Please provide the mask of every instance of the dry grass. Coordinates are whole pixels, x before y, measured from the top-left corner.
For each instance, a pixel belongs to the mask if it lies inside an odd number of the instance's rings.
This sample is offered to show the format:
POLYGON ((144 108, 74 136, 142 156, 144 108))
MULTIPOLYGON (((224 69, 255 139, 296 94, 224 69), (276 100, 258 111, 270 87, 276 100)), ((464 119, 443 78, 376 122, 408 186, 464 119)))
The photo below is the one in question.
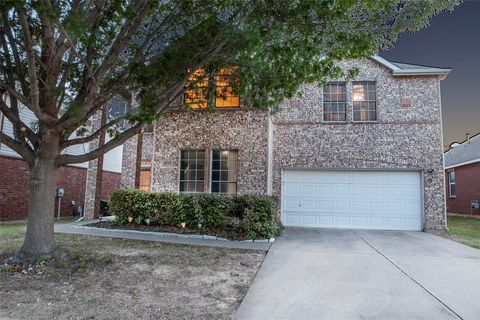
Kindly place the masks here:
MULTIPOLYGON (((34 319, 230 319, 238 307, 265 255, 263 252, 166 244, 149 242, 69 235, 56 235, 56 241, 60 250, 68 253, 62 257, 46 261, 39 261, 28 270, 15 270, 10 266, 4 266, 0 274, 0 318, 34 319)), ((23 226, 9 226, 9 228, 0 227, 0 253, 5 258, 21 245, 23 226)))

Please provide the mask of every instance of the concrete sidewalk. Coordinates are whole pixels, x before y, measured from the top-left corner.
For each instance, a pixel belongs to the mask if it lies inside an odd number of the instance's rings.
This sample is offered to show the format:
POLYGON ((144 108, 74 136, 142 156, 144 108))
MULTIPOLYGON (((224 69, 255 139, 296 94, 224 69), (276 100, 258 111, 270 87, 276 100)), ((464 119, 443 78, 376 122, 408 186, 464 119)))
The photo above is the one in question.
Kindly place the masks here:
POLYGON ((297 320, 306 319, 461 319, 480 320, 480 250, 475 249, 437 236, 422 232, 313 229, 290 228, 273 244, 236 315, 236 319, 293 319, 297 320))
POLYGON ((204 246, 226 248, 268 251, 272 243, 266 242, 251 242, 223 240, 203 239, 200 237, 190 237, 186 235, 180 235, 151 232, 146 232, 130 230, 120 230, 88 227, 84 221, 79 223, 61 224, 56 224, 54 229, 55 233, 73 234, 93 236, 105 237, 157 242, 204 246))

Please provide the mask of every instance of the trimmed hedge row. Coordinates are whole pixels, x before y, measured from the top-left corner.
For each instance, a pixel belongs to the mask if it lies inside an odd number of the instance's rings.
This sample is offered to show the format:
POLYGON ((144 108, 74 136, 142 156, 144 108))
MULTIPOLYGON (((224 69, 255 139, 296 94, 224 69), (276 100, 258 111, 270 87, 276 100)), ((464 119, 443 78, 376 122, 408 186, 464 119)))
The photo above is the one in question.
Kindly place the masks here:
POLYGON ((135 223, 162 226, 179 226, 184 222, 188 228, 237 228, 245 232, 247 237, 251 239, 260 239, 276 237, 282 228, 277 215, 277 204, 274 197, 268 196, 247 195, 231 197, 209 194, 152 193, 134 189, 121 189, 112 192, 108 207, 111 214, 116 216, 116 222, 120 224, 128 223, 128 218, 132 217, 135 223))

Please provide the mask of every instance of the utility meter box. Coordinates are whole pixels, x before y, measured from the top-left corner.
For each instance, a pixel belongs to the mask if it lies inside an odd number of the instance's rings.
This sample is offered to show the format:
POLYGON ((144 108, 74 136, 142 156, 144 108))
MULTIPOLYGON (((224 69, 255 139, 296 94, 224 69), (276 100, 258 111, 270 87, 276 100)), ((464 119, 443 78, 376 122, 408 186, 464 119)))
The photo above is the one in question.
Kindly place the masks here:
POLYGON ((64 188, 57 188, 56 192, 56 196, 60 198, 64 196, 64 188))
POLYGON ((471 208, 474 209, 480 209, 480 200, 471 200, 471 208))

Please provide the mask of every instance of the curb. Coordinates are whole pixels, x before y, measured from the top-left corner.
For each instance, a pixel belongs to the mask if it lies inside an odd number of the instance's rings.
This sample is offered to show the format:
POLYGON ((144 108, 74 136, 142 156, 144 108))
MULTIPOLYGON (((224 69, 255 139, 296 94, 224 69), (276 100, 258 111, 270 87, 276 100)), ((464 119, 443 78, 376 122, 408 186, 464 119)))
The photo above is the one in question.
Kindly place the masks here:
POLYGON ((273 243, 275 240, 275 238, 266 239, 246 240, 231 240, 224 238, 209 235, 187 234, 182 234, 162 232, 143 231, 123 229, 113 229, 94 227, 90 227, 86 225, 75 225, 70 227, 73 228, 89 230, 100 230, 115 233, 122 233, 154 235, 164 237, 173 237, 184 238, 201 239, 223 241, 235 242, 268 243, 273 243))

